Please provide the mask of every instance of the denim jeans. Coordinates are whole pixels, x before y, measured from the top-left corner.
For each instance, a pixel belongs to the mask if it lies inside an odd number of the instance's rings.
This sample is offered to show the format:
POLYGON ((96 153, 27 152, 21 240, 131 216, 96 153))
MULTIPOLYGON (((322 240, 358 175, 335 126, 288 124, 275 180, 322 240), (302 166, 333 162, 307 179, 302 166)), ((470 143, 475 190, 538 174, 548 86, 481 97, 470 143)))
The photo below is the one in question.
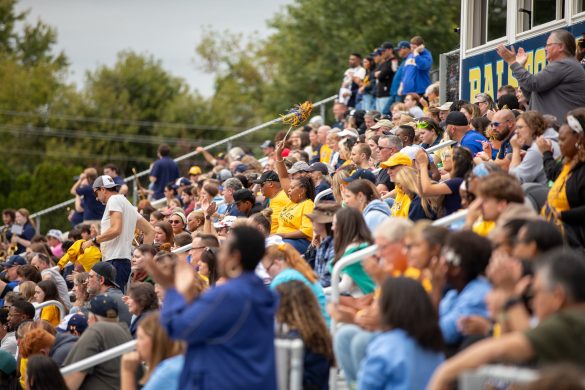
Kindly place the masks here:
POLYGON ((300 238, 302 239, 283 239, 284 243, 286 243, 292 245, 301 255, 302 257, 306 251, 310 243, 308 239, 300 238))
POLYGON ((343 372, 348 383, 355 383, 357 379, 357 375, 360 367, 361 360, 364 358, 368 344, 374 337, 376 333, 366 331, 358 326, 351 324, 345 324, 338 328, 333 341, 333 345, 336 358, 343 372))
POLYGON ((126 293, 126 288, 128 281, 130 277, 131 269, 131 263, 129 259, 113 259, 108 261, 112 264, 116 270, 116 279, 115 281, 118 285, 120 289, 123 293, 126 293))
POLYGON ((388 111, 385 112, 383 111, 387 104, 390 100, 390 97, 377 97, 375 101, 376 106, 376 110, 382 113, 383 114, 388 114, 388 111))
POLYGON ((368 94, 364 94, 360 103, 360 109, 367 111, 365 112, 373 110, 376 108, 375 100, 377 99, 372 95, 368 94))

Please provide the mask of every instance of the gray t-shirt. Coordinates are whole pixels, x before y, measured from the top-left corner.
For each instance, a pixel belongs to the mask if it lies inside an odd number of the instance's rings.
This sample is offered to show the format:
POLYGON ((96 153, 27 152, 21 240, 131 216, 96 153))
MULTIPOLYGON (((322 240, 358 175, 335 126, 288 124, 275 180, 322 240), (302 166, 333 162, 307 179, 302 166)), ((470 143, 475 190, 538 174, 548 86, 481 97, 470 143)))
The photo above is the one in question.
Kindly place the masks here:
POLYGON ((17 344, 15 336, 15 332, 8 332, 2 340, 0 340, 0 350, 3 350, 9 353, 14 357, 16 358, 17 353, 17 344))
MULTIPOLYGON (((132 340, 129 330, 125 323, 100 321, 89 327, 85 331, 71 350, 64 362, 64 366, 66 366, 84 359, 132 340)), ((117 357, 85 370, 86 376, 80 387, 80 390, 104 390, 109 389, 116 390, 120 388, 120 362, 121 358, 117 357)))
POLYGON ((110 212, 122 212, 122 230, 119 236, 111 240, 100 243, 100 248, 104 261, 116 259, 131 259, 132 240, 133 240, 137 221, 141 216, 133 205, 122 195, 117 194, 112 196, 108 199, 104 213, 101 222, 101 232, 103 233, 109 229, 111 224, 111 219, 110 212))

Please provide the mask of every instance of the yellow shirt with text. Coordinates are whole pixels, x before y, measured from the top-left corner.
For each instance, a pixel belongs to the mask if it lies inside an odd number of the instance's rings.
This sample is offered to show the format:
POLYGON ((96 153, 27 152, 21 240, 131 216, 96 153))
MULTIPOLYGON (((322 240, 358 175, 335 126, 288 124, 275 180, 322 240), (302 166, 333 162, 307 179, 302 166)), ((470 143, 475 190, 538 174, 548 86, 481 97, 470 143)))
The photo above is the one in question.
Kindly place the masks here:
POLYGON ((302 232, 306 236, 307 239, 311 240, 313 235, 313 230, 312 223, 306 215, 313 212, 314 204, 312 200, 308 199, 307 200, 297 203, 292 202, 283 208, 279 215, 277 234, 282 233, 290 233, 298 231, 302 232))
POLYGON ((411 200, 407 194, 403 192, 400 188, 396 187, 396 194, 395 201, 391 209, 391 215, 395 217, 408 218, 409 207, 411 202, 411 200))
POLYGON ((290 203, 292 203, 284 191, 285 190, 281 190, 274 198, 270 199, 270 203, 269 206, 272 210, 271 221, 271 234, 275 234, 277 232, 279 225, 279 217, 282 209, 290 203))
POLYGON ((321 146, 320 152, 320 156, 319 161, 323 163, 329 163, 331 157, 332 151, 330 147, 327 145, 325 144, 321 146))

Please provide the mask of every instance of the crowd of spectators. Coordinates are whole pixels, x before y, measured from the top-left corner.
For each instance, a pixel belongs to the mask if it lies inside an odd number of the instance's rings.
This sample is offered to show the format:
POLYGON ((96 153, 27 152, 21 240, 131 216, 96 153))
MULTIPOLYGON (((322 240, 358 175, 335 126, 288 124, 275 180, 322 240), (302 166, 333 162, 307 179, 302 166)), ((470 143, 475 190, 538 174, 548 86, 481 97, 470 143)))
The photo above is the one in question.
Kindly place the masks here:
POLYGON ((482 92, 468 101, 439 103, 438 85, 430 82, 432 57, 420 36, 397 44, 385 42, 369 56, 351 53, 329 125, 318 115, 286 137, 284 131, 259 145, 265 159, 255 159, 253 151, 238 147, 216 155, 198 147, 207 164, 193 165, 183 177, 167 146, 161 145, 149 176, 150 183, 136 207, 125 198, 128 189, 115 166, 85 169, 70 190, 77 198, 68 233, 53 229, 40 236, 26 209, 4 210, 1 248, 5 254, 0 281, 0 389, 158 389, 162 388, 277 389, 275 338, 299 338, 304 342, 303 389, 327 389, 331 372, 355 388, 448 389, 462 372, 490 362, 584 365, 581 326, 585 326, 585 118, 585 70, 576 64, 574 38, 564 30, 551 33, 546 47, 549 66, 538 75, 523 73, 524 53, 498 49, 518 79, 520 87, 502 86, 495 97, 482 92), (62 377, 59 369, 135 339, 137 350, 62 377), (342 268, 339 280, 332 280, 333 269, 343 258, 376 244, 376 254, 342 268), (443 227, 432 222, 466 209, 465 217, 443 227), (570 95, 548 107, 545 101, 557 92, 570 95), (332 284, 338 285, 339 301, 330 300, 332 284), (569 67, 571 75, 556 74, 569 67))

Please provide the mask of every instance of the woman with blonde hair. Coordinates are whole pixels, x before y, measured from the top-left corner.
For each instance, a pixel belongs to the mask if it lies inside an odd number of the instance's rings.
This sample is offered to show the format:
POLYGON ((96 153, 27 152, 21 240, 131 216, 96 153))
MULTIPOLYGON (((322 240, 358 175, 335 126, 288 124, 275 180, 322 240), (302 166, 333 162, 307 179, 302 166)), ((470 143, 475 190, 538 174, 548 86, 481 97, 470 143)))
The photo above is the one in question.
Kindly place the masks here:
POLYGON ((89 302, 89 293, 87 289, 88 282, 89 278, 89 272, 81 272, 75 274, 73 278, 74 285, 72 291, 75 296, 75 301, 72 306, 70 313, 77 313, 84 312, 85 310, 86 303, 89 302))
POLYGON ((138 325, 136 351, 124 354, 121 360, 121 390, 134 390, 138 388, 135 377, 140 362, 144 362, 147 368, 145 373, 138 382, 144 390, 151 390, 163 388, 176 389, 179 383, 179 379, 184 362, 184 343, 171 340, 167 332, 161 325, 159 320, 160 315, 157 311, 146 316, 138 325))
POLYGON ((328 323, 329 317, 326 311, 326 299, 324 291, 319 282, 316 273, 292 246, 288 244, 269 245, 262 261, 262 264, 272 279, 270 286, 273 290, 281 284, 293 280, 300 281, 310 287, 318 302, 322 314, 328 323))
POLYGON ((343 197, 344 187, 348 184, 344 179, 350 176, 348 171, 345 169, 340 169, 333 177, 331 183, 331 188, 334 198, 337 203, 341 205, 343 201, 343 197))
POLYGON ((34 298, 35 290, 37 284, 31 281, 26 281, 19 284, 19 292, 26 301, 32 303, 34 302, 34 298))
POLYGON ((416 169, 409 167, 404 167, 396 174, 396 185, 400 187, 409 197, 411 200, 408 213, 408 218, 413 221, 417 221, 423 219, 436 220, 442 204, 443 197, 431 197, 423 196, 421 187, 416 169))

